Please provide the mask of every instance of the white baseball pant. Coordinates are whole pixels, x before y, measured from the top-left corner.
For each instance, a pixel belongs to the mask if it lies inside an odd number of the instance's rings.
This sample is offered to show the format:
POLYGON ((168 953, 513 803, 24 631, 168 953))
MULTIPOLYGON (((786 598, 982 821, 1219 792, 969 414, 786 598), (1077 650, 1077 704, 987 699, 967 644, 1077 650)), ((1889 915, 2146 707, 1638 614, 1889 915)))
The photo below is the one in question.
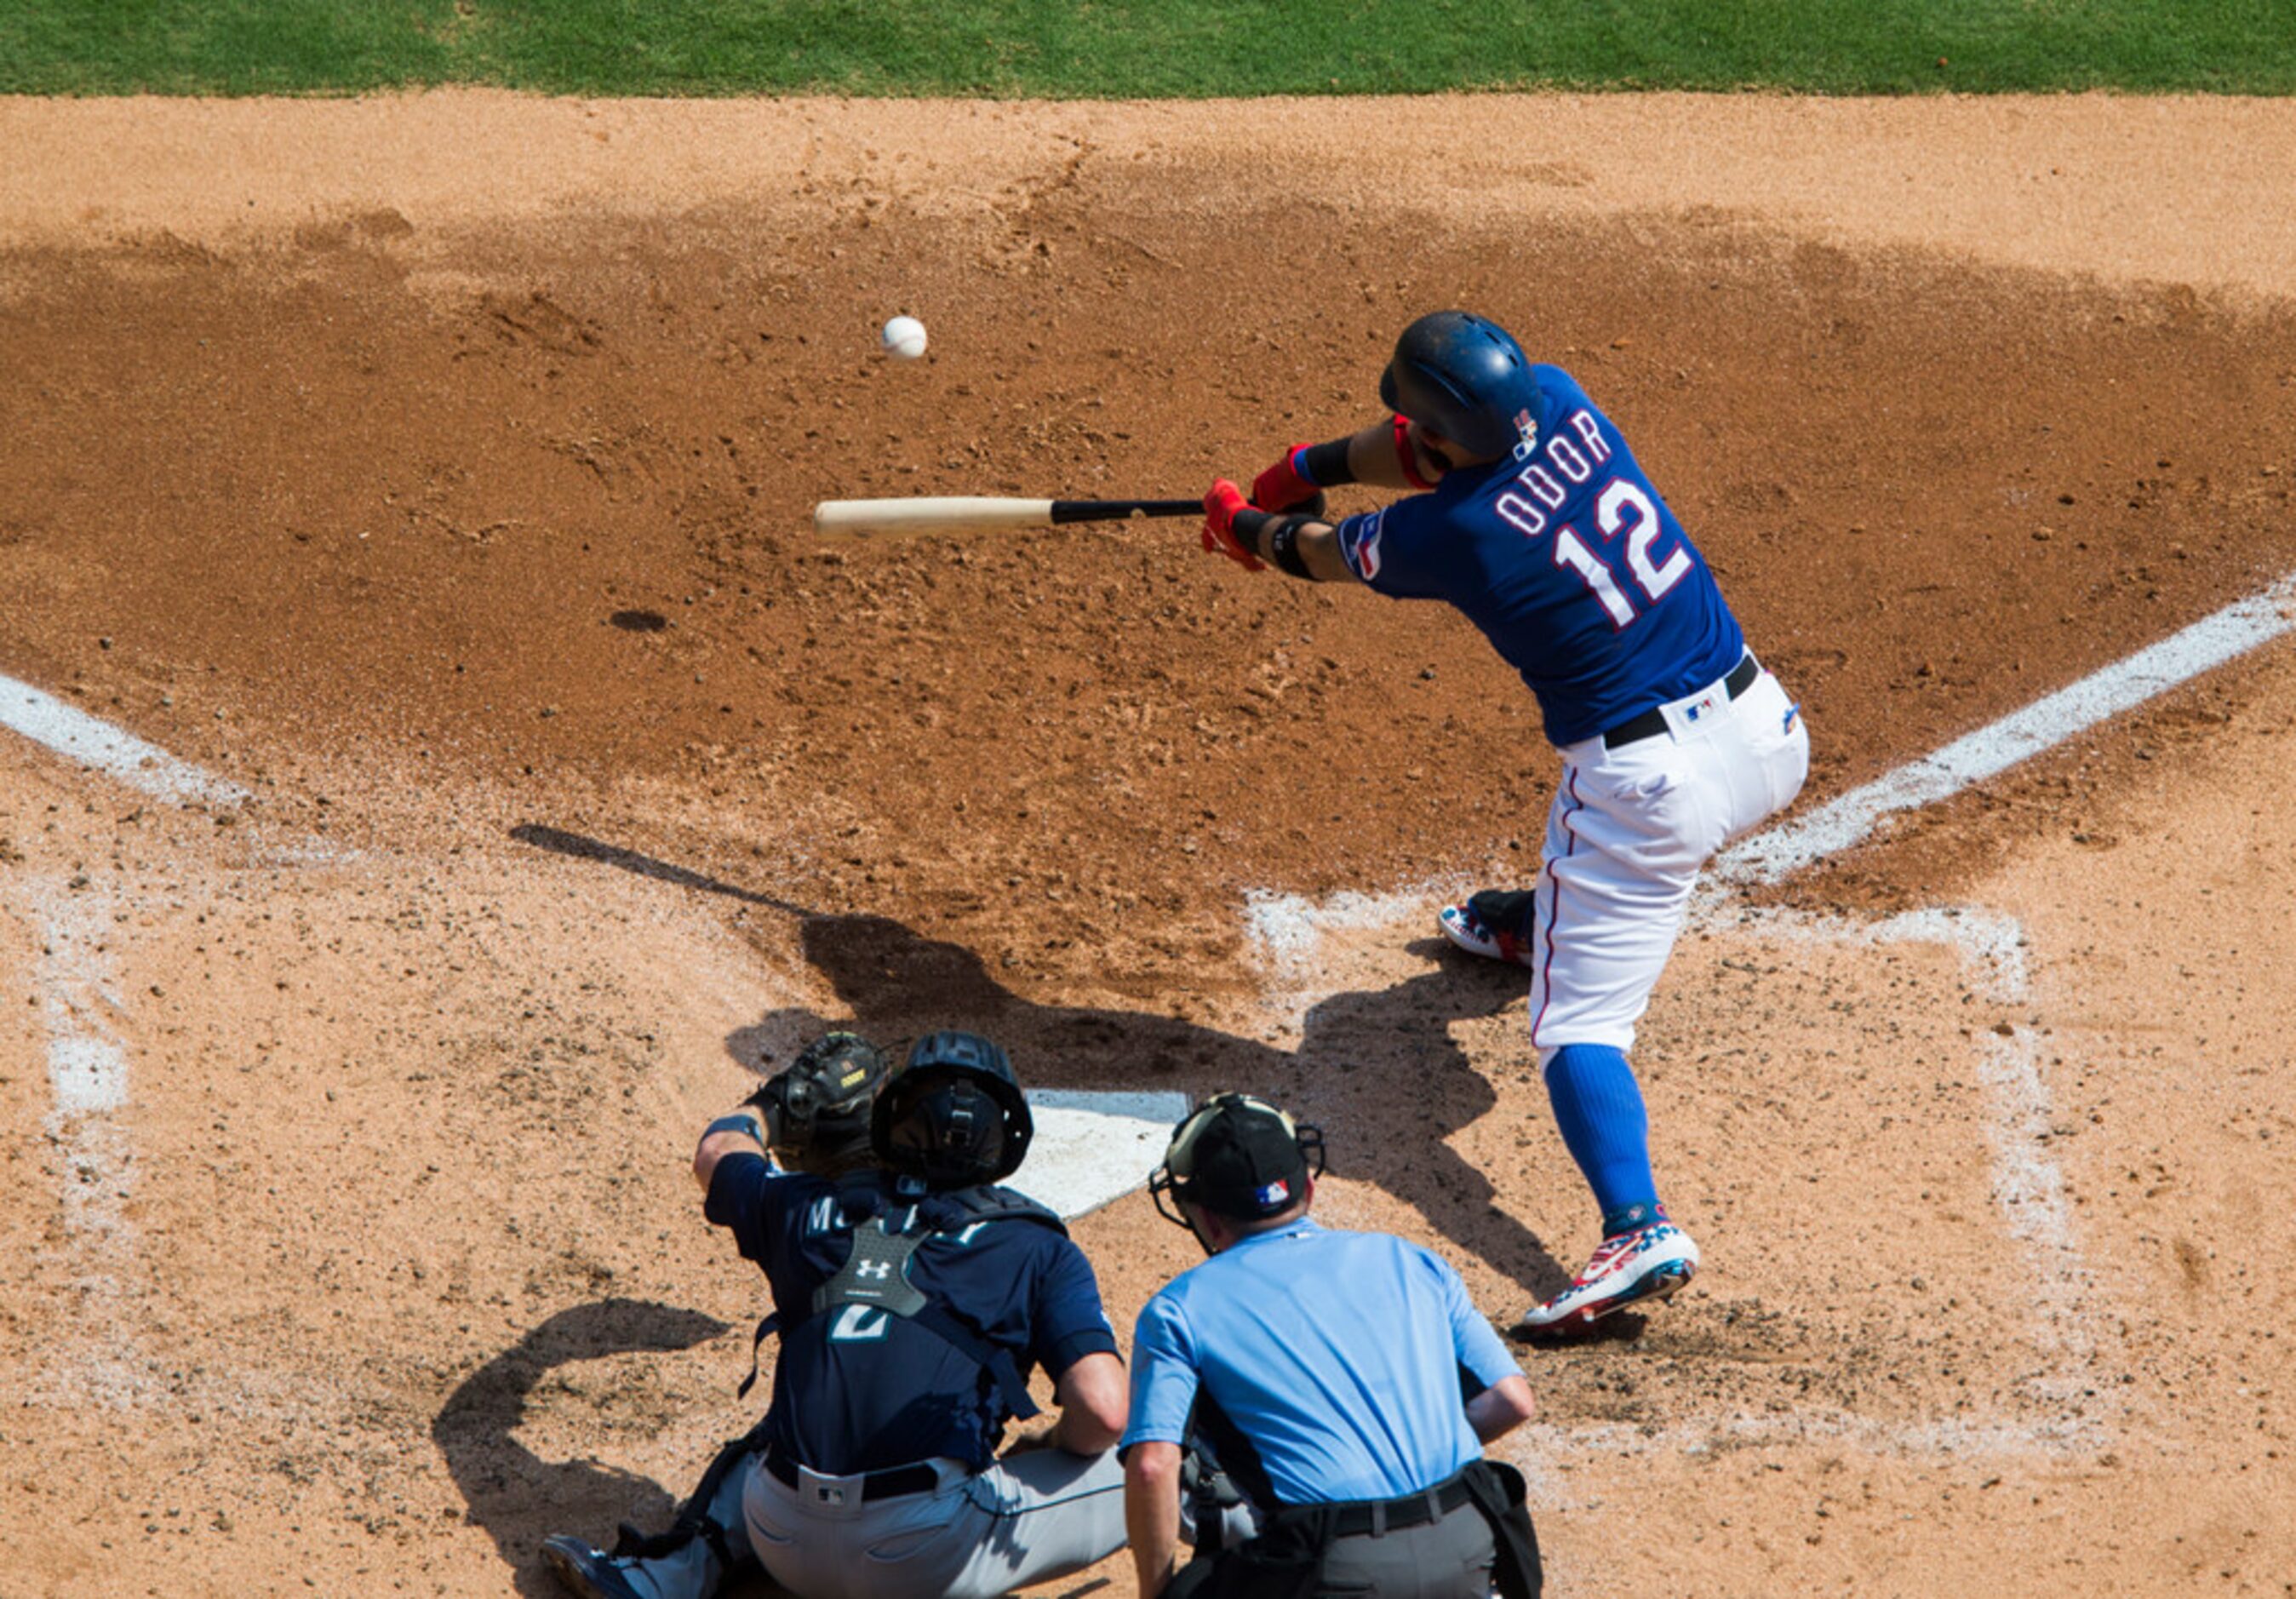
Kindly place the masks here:
POLYGON ((1669 729, 1612 750, 1598 736, 1562 748, 1563 771, 1549 811, 1536 895, 1529 1008, 1531 1039, 1543 1062, 1556 1049, 1570 1044, 1606 1045, 1627 1052, 1684 922, 1698 872, 1717 851, 1791 803, 1807 778, 1809 754, 1807 727, 1781 685, 1766 670, 1734 701, 1719 682, 1660 709, 1669 729))

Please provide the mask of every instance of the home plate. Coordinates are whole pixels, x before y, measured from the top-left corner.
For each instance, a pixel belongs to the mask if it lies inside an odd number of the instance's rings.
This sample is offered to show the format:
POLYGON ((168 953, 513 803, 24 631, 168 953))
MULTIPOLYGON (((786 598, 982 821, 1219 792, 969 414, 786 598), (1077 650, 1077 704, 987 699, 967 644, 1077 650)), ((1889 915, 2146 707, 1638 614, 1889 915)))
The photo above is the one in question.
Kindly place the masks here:
POLYGON ((1067 1218, 1080 1216, 1139 1187, 1161 1161, 1174 1128, 1192 1107, 1188 1095, 1178 1092, 1040 1090, 1028 1093, 1035 1131, 1029 1152, 1011 1185, 1067 1218))

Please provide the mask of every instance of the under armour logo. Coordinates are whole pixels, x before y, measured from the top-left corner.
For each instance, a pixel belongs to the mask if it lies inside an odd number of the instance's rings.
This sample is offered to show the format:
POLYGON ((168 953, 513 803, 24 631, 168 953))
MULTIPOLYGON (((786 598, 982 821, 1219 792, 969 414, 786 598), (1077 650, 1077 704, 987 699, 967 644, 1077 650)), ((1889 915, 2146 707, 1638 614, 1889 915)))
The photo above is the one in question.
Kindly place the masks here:
POLYGON ((889 1262, 865 1261, 858 1266, 857 1275, 863 1279, 873 1281, 882 1280, 890 1277, 891 1269, 889 1262))

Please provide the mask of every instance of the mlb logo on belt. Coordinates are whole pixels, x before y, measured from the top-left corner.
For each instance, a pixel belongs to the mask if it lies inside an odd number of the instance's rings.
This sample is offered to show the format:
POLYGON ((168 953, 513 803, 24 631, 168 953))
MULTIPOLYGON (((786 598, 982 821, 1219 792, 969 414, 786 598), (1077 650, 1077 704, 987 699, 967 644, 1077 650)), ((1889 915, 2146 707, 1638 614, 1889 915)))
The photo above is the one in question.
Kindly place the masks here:
POLYGON ((1695 723, 1713 710, 1718 709, 1721 702, 1719 696, 1710 693, 1682 706, 1681 714, 1685 721, 1695 723))

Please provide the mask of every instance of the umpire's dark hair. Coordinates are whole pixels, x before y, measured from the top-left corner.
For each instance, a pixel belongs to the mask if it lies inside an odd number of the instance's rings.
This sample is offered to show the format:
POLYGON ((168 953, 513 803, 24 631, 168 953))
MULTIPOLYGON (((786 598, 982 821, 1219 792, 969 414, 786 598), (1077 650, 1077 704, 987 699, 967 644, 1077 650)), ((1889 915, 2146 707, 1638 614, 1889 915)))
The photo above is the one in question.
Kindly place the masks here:
POLYGON ((895 1173, 920 1179, 930 1189, 949 1189, 999 1182, 1021 1166, 1034 1132, 1031 1113, 1004 1049, 978 1034, 954 1030, 934 1033, 920 1039, 876 1099, 871 1127, 871 1144, 880 1162, 895 1173))

